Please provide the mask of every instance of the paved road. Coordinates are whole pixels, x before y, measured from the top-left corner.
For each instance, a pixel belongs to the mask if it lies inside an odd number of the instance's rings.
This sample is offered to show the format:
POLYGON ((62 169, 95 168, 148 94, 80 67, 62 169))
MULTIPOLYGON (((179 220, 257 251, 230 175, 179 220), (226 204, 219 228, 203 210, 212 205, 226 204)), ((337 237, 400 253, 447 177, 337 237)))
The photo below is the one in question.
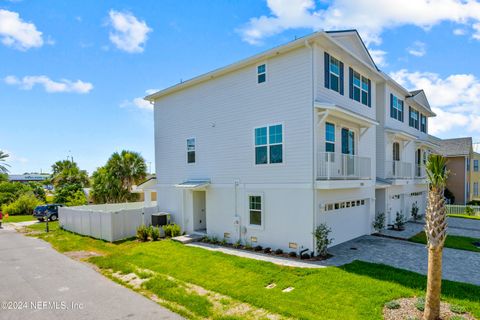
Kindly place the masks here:
POLYGON ((45 319, 178 319, 182 318, 148 299, 104 277, 85 264, 71 259, 57 252, 42 240, 24 236, 12 230, 0 229, 0 319, 18 320, 25 319, 32 320, 45 319), (4 310, 4 303, 10 301, 21 302, 27 302, 28 309, 20 310, 4 310), (62 309, 65 305, 71 310, 51 310, 58 308, 62 309))

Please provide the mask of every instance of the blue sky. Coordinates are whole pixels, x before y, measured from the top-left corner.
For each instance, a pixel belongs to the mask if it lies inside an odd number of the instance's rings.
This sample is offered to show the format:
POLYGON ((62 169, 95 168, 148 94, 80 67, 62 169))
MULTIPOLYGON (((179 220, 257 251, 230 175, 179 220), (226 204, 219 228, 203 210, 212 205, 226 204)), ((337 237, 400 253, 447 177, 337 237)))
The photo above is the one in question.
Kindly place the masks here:
POLYGON ((111 152, 128 149, 140 152, 148 162, 154 162, 153 126, 152 113, 147 103, 141 101, 147 90, 160 89, 251 55, 319 29, 357 28, 383 71, 390 74, 408 88, 424 88, 439 117, 430 124, 433 133, 441 137, 473 136, 475 141, 480 141, 480 111, 477 105, 480 98, 480 65, 476 62, 480 53, 480 4, 474 1, 465 2, 446 0, 440 5, 421 0, 413 1, 382 1, 382 5, 370 0, 347 1, 343 0, 329 2, 308 0, 234 1, 54 1, 0 0, 0 149, 11 153, 11 173, 49 171, 52 163, 71 154, 81 167, 91 172, 105 163, 111 152))

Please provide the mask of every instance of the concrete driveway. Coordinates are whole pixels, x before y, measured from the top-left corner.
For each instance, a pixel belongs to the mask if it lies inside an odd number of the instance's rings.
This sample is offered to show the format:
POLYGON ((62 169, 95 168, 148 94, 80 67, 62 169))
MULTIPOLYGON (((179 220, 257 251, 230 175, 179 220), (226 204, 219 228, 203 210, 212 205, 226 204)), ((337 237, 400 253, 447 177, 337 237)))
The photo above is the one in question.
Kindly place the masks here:
POLYGON ((173 313, 154 302, 106 278, 85 264, 71 259, 51 248, 49 244, 39 239, 24 236, 12 230, 0 229, 0 319, 98 319, 183 319, 178 315, 173 313))
MULTIPOLYGON (((398 268, 412 271, 426 275, 428 264, 427 249, 425 245, 410 242, 403 240, 399 240, 374 236, 362 236, 362 237, 340 244, 329 249, 333 257, 319 263, 323 265, 337 266, 349 263, 355 260, 359 260, 368 262, 385 264, 398 268)), ((454 249, 444 248, 443 253, 443 279, 480 285, 480 273, 475 271, 480 269, 480 253, 454 249)))

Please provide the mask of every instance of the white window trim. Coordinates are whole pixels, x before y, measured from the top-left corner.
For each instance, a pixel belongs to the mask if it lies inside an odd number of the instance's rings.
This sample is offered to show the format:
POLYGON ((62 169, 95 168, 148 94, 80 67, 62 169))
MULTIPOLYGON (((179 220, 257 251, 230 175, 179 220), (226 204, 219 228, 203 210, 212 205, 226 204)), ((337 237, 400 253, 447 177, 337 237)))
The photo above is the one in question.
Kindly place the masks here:
POLYGON ((397 115, 397 117, 393 117, 391 113, 390 116, 390 118, 401 122, 405 122, 405 104, 404 100, 400 99, 397 95, 392 93, 390 94, 392 94, 394 98, 392 102, 392 106, 394 110, 395 108, 397 115), (403 120, 399 119, 398 115, 401 111, 403 120), (399 101, 402 101, 402 104, 403 110, 399 107, 399 101), (397 102, 395 105, 395 102, 395 98, 397 102))
POLYGON ((340 76, 340 66, 341 60, 331 55, 329 55, 329 67, 328 65, 329 71, 329 89, 338 93, 340 93, 341 82, 342 80, 340 76), (338 77, 338 91, 333 89, 332 90, 331 80, 331 76, 332 74, 337 77, 338 77), (331 65, 332 63, 332 59, 336 60, 338 62, 338 66, 339 70, 338 74, 332 71, 331 65))
POLYGON ((185 139, 186 144, 186 149, 185 153, 186 163, 189 165, 195 165, 198 161, 197 155, 196 152, 197 141, 196 137, 189 137, 185 139), (189 139, 194 139, 194 147, 195 157, 195 161, 190 163, 189 161, 188 163, 188 140, 191 140, 189 139))
POLYGON ((334 146, 334 150, 336 150, 332 153, 336 153, 337 148, 336 144, 337 136, 336 138, 337 125, 335 122, 329 121, 325 121, 324 132, 325 137, 324 152, 328 152, 330 151, 326 151, 326 147, 327 143, 333 144, 334 146), (334 139, 333 141, 327 140, 327 123, 333 125, 334 133, 333 131, 334 139))
POLYGON ((256 79, 256 83, 257 85, 261 85, 266 83, 268 82, 267 69, 267 62, 263 62, 258 64, 257 64, 255 69, 256 79), (258 79, 259 75, 262 75, 260 74, 265 74, 265 81, 263 82, 259 82, 258 79), (265 65, 265 71, 261 73, 258 72, 258 67, 262 65, 265 65))
POLYGON ((253 163, 254 167, 280 166, 281 166, 285 165, 286 161, 285 156, 285 148, 286 144, 285 137, 285 124, 282 122, 278 122, 276 123, 261 125, 253 128, 252 132, 253 138, 252 136, 253 148, 253 163), (279 145, 279 143, 274 144, 270 144, 269 141, 269 128, 270 126, 274 126, 276 125, 281 125, 282 127, 282 163, 270 163, 270 148, 268 148, 272 145, 279 145), (256 160, 255 158, 256 154, 255 133, 256 129, 263 128, 267 126, 267 163, 263 164, 256 164, 256 160))
POLYGON ((352 68, 352 85, 360 90, 359 100, 356 100, 355 98, 354 91, 352 94, 352 100, 353 100, 363 105, 368 106, 368 98, 369 100, 368 94, 369 96, 368 89, 367 91, 363 89, 362 84, 363 79, 367 80, 366 82, 368 86, 368 80, 370 79, 364 76, 359 72, 352 68), (365 92, 367 96, 367 104, 364 104, 362 101, 362 92, 365 92), (354 80, 355 78, 355 74, 356 72, 359 76, 360 86, 356 85, 354 80))
POLYGON ((323 127, 323 135, 325 142, 320 152, 326 152, 326 143, 328 142, 326 139, 326 122, 333 124, 335 127, 335 133, 334 131, 335 139, 335 154, 342 154, 342 143, 341 130, 344 128, 354 132, 355 155, 359 156, 360 131, 359 127, 355 126, 350 123, 337 120, 332 120, 328 119, 324 121, 325 125, 323 127))
POLYGON ((246 203, 246 215, 247 227, 251 229, 264 230, 265 226, 265 200, 264 193, 262 192, 247 192, 246 203), (261 225, 258 225, 250 224, 250 197, 253 196, 260 196, 261 198, 261 225))

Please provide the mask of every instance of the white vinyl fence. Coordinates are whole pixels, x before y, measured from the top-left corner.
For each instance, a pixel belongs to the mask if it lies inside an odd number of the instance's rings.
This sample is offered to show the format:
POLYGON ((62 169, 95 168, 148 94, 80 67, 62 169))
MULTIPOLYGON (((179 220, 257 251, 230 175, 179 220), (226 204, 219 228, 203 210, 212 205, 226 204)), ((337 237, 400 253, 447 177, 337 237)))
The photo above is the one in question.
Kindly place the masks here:
POLYGON ((480 206, 462 205, 446 205, 447 213, 448 214, 465 214, 466 212, 466 208, 469 207, 474 211, 475 215, 480 215, 480 206))
POLYGON ((97 205, 91 205, 75 207, 63 207, 59 208, 59 223, 65 229, 80 234, 112 242, 132 237, 136 235, 136 231, 139 226, 143 224, 149 226, 151 223, 151 218, 152 214, 157 212, 156 202, 152 202, 150 207, 144 207, 144 202, 138 202, 134 203, 109 204, 97 205))

